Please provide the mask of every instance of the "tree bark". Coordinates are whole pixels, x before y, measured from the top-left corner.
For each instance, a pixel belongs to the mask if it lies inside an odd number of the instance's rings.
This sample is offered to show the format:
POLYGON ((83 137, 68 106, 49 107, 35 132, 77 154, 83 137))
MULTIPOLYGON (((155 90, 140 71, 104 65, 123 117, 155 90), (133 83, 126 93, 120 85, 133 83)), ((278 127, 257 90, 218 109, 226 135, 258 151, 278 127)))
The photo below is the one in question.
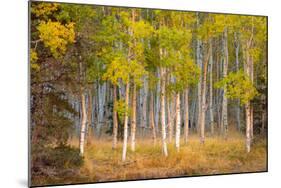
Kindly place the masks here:
POLYGON ((185 114, 184 133, 184 137, 185 145, 188 141, 189 129, 189 90, 187 86, 187 89, 185 91, 185 101, 184 108, 185 114))
POLYGON ((152 91, 151 90, 150 101, 150 124, 152 131, 152 135, 154 146, 156 145, 156 132, 154 120, 154 96, 152 91))
POLYGON ((127 146, 128 132, 128 112, 129 96, 129 81, 127 81, 126 85, 125 100, 126 110, 125 110, 124 127, 123 142, 122 159, 123 163, 126 159, 127 146))
POLYGON ((203 78, 202 95, 202 100, 201 98, 202 106, 201 113, 200 130, 200 143, 203 144, 205 143, 205 125, 206 109, 207 109, 206 102, 206 88, 207 76, 207 72, 209 57, 210 53, 209 49, 207 54, 206 59, 204 63, 203 74, 203 78))
POLYGON ((167 106, 167 124, 169 125, 167 125, 169 133, 168 142, 171 143, 172 143, 173 131, 173 126, 171 114, 171 101, 168 101, 167 106))
POLYGON ((179 92, 177 93, 176 94, 176 133, 175 142, 176 150, 179 151, 180 147, 180 134, 181 124, 180 109, 180 96, 179 92))
MULTIPOLYGON (((235 43, 235 57, 236 71, 239 71, 239 53, 240 45, 238 37, 236 32, 234 33, 235 43)), ((240 100, 238 99, 237 98, 236 114, 236 121, 237 125, 237 129, 239 132, 241 128, 240 117, 240 100)))
MULTIPOLYGON (((200 69, 199 80, 197 88, 198 92, 197 99, 197 113, 198 115, 196 125, 196 130, 197 132, 200 126, 201 118, 201 113, 202 109, 201 100, 202 96, 201 95, 202 90, 201 92, 202 82, 202 66, 201 51, 201 47, 202 43, 199 38, 198 40, 197 38, 196 55, 197 61, 197 65, 198 65, 200 69)), ((197 13, 197 27, 199 27, 199 13, 197 13)))
POLYGON ((210 122, 211 134, 214 135, 214 123, 213 106, 213 49, 212 51, 213 47, 212 41, 210 38, 210 56, 209 67, 210 73, 209 77, 210 75, 209 83, 210 81, 209 90, 209 100, 211 101, 209 101, 210 117, 210 122))
MULTIPOLYGON (((161 86, 160 88, 161 92, 160 101, 160 114, 161 120, 162 138, 162 147, 164 156, 168 156, 168 153, 166 139, 166 134, 165 113, 165 77, 164 68, 162 67, 160 67, 161 82, 161 86)), ((161 55, 161 50, 160 53, 161 55)))
POLYGON ((87 136, 87 141, 89 144, 92 137, 92 111, 93 107, 92 106, 93 104, 92 97, 93 99, 92 95, 92 91, 91 89, 93 88, 90 88, 88 94, 88 102, 87 117, 87 122, 88 126, 86 127, 88 127, 87 136))
POLYGON ((137 101, 136 96, 136 85, 134 82, 133 86, 132 101, 132 110, 131 125, 131 149, 134 153, 135 149, 135 142, 136 126, 136 99, 137 101))
POLYGON ((245 106, 246 116, 246 148, 247 152, 250 152, 251 146, 251 122, 250 124, 251 119, 250 114, 251 114, 250 110, 251 112, 250 106, 250 102, 247 102, 245 106))
POLYGON ((81 96, 81 106, 82 110, 81 125, 80 140, 80 155, 83 156, 84 154, 85 137, 86 127, 86 119, 87 117, 86 112, 85 97, 84 93, 82 91, 81 96))
POLYGON ((116 109, 117 95, 117 86, 115 85, 113 85, 113 138, 112 149, 116 149, 117 147, 117 143, 118 127, 117 113, 116 109))
MULTIPOLYGON (((223 92, 222 109, 221 122, 222 120, 222 130, 221 134, 224 135, 225 138, 227 138, 228 120, 228 110, 227 108, 228 104, 228 100, 226 96, 227 89, 224 86, 223 92)), ((224 40, 223 38, 224 44, 223 46, 224 50, 224 56, 223 73, 223 77, 224 79, 227 75, 228 69, 228 38, 227 29, 225 29, 224 34, 224 40)))
POLYGON ((201 119, 201 115, 202 107, 201 103, 202 95, 201 86, 202 88, 202 68, 201 53, 200 49, 201 43, 199 39, 197 41, 197 63, 200 69, 199 81, 198 84, 197 88, 198 92, 196 93, 198 93, 197 98, 198 96, 197 101, 198 101, 197 104, 198 104, 197 107, 198 108, 197 111, 198 113, 196 129, 198 131, 200 125, 201 119))

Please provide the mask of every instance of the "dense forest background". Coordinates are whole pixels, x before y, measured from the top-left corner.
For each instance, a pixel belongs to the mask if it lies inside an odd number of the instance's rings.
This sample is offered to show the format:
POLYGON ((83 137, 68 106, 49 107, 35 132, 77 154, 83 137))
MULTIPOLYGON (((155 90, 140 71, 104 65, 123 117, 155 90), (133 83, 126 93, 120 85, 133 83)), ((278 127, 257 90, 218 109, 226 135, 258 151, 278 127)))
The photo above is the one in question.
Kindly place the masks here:
POLYGON ((144 9, 32 2, 30 14, 31 19, 30 26, 31 112, 31 164, 32 184, 37 185, 59 183, 91 182, 102 181, 179 176, 260 171, 266 170, 267 158, 267 24, 267 17, 144 9))

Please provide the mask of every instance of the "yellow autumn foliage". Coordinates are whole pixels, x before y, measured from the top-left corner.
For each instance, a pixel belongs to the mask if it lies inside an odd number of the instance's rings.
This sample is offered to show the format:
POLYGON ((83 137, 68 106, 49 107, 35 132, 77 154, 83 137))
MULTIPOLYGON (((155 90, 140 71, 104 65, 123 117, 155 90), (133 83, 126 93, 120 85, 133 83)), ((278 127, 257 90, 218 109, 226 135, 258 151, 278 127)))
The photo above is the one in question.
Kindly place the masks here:
POLYGON ((45 47, 49 48, 52 54, 55 58, 58 58, 65 53, 67 45, 75 42, 75 37, 74 24, 73 22, 67 23, 69 24, 64 25, 59 22, 50 21, 46 22, 42 21, 37 28, 39 32, 39 37, 43 42, 45 46, 45 47))
POLYGON ((58 4, 56 3, 42 3, 35 5, 31 7, 31 12, 37 16, 35 17, 46 16, 47 16, 51 14, 58 9, 58 4))

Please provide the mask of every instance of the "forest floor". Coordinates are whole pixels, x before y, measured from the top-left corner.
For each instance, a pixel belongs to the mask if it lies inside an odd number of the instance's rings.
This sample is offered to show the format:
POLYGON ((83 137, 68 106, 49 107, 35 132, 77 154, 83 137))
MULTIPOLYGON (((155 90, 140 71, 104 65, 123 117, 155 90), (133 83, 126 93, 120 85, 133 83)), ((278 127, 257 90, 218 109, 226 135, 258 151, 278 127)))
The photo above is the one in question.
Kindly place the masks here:
MULTIPOLYGON (((153 141, 149 139, 143 140, 137 138, 136 150, 133 154, 130 149, 130 143, 128 143, 127 159, 125 163, 121 161, 122 147, 122 142, 118 142, 118 147, 114 152, 112 149, 112 142, 111 138, 105 138, 97 140, 91 140, 87 145, 85 149, 85 157, 84 165, 74 177, 68 177, 66 176, 45 182, 48 184, 72 183, 91 182, 98 182, 122 180, 148 179, 155 178, 175 177, 180 176, 190 176, 233 173, 248 172, 259 172, 267 170, 267 144, 265 138, 255 138, 250 154, 245 151, 245 140, 243 135, 238 134, 228 135, 228 139, 226 140, 218 136, 214 137, 207 137, 204 145, 200 144, 198 135, 194 135, 190 136, 188 143, 185 145, 182 139, 181 144, 180 152, 175 151, 174 143, 168 144, 168 157, 162 156, 161 144, 160 139, 154 147, 153 141)), ((77 146, 79 141, 76 140, 71 142, 77 146)))

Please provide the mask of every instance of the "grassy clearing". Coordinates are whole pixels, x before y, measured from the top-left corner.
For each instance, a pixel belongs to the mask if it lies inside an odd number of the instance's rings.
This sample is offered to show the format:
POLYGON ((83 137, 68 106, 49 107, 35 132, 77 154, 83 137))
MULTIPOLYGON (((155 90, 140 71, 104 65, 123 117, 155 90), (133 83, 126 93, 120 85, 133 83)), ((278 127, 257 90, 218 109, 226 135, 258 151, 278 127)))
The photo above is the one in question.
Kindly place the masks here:
MULTIPOLYGON (((123 163, 121 160, 122 146, 122 142, 118 143, 118 149, 113 151, 111 147, 112 142, 110 138, 98 140, 91 140, 91 144, 86 145, 85 153, 84 164, 75 177, 62 177, 55 180, 47 181, 47 183, 62 183, 97 182, 106 181, 139 179, 184 176, 215 174, 229 173, 248 172, 265 171, 267 158, 266 142, 263 138, 256 138, 250 153, 245 153, 244 136, 238 135, 230 135, 227 140, 219 137, 208 137, 204 145, 200 144, 198 136, 192 135, 186 145, 182 139, 181 144, 180 152, 176 151, 173 142, 168 145, 169 156, 165 158, 162 154, 160 140, 155 147, 152 140, 137 140, 136 152, 133 154, 128 146, 127 161, 123 163)), ((72 144, 78 144, 78 141, 72 141, 72 144)))
POLYGON ((161 147, 160 143, 153 147, 152 140, 138 141, 136 152, 132 153, 129 148, 127 158, 127 162, 123 163, 121 161, 121 155, 122 145, 119 143, 117 151, 112 151, 110 141, 95 141, 93 145, 86 147, 85 164, 81 171, 85 174, 89 174, 89 178, 93 181, 103 181, 123 179, 155 178, 159 177, 178 176, 186 175, 186 176, 210 174, 229 173, 257 171, 262 171, 266 170, 266 144, 264 140, 260 140, 255 143, 250 153, 245 153, 244 139, 240 137, 231 137, 227 140, 218 137, 206 139, 206 143, 204 145, 200 144, 197 137, 193 136, 185 146, 183 143, 179 153, 176 151, 172 143, 168 145, 169 156, 167 158, 162 155, 161 147))

